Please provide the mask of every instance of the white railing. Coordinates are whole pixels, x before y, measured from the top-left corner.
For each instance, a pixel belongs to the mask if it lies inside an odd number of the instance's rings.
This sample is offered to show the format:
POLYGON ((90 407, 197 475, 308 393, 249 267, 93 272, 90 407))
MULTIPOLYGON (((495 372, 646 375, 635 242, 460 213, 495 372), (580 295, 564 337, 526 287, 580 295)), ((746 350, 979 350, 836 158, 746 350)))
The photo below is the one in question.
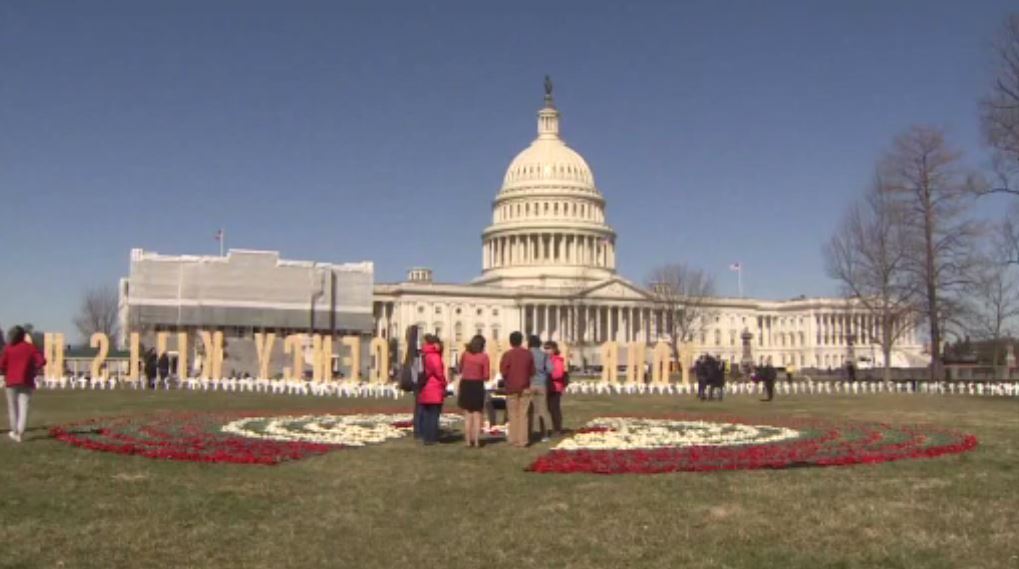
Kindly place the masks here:
MULTIPOLYGON (((351 381, 317 382, 295 380, 235 378, 213 379, 188 378, 183 380, 161 380, 156 382, 154 390, 222 391, 353 398, 399 398, 405 394, 395 383, 372 383, 351 381)), ((860 395, 884 393, 1019 397, 1019 382, 945 382, 819 381, 799 381, 795 382, 776 382, 775 395, 860 395)), ((657 395, 696 396, 697 384, 614 383, 589 381, 575 381, 567 387, 567 393, 601 395, 657 395)), ((154 389, 141 382, 113 378, 89 380, 82 378, 45 378, 37 382, 39 387, 49 389, 102 390, 125 389, 154 389)), ((764 384, 739 382, 726 384, 725 396, 759 396, 764 394, 764 384)))

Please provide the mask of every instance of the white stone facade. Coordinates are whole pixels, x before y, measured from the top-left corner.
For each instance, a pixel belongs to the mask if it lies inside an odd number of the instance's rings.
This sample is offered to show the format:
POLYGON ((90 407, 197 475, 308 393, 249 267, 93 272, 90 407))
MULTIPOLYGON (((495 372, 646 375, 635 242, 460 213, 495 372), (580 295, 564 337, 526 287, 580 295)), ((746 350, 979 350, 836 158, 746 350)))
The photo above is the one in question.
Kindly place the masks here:
MULTIPOLYGON (((559 134, 559 113, 547 92, 544 106, 538 113, 538 137, 511 162, 492 208, 492 223, 482 234, 482 275, 473 282, 461 285, 433 283, 428 269, 412 269, 407 282, 375 285, 374 310, 377 335, 401 340, 406 326, 416 325, 445 339, 454 354, 476 332, 505 346, 509 333, 516 330, 584 348, 573 352, 573 365, 599 363, 595 345, 605 341, 654 343, 668 339, 666 322, 671 315, 649 292, 616 274, 616 232, 607 224, 605 199, 595 185, 594 173, 582 157, 566 145, 559 134)), ((753 359, 800 368, 838 368, 847 361, 850 336, 855 338, 855 355, 865 363, 882 364, 876 328, 866 315, 843 298, 803 298, 786 301, 714 298, 706 309, 708 316, 692 346, 694 353, 709 352, 736 363, 742 355, 740 335, 745 329, 753 334, 753 359)), ((893 353, 893 365, 900 367, 923 365, 923 347, 914 329, 902 337, 893 353)))

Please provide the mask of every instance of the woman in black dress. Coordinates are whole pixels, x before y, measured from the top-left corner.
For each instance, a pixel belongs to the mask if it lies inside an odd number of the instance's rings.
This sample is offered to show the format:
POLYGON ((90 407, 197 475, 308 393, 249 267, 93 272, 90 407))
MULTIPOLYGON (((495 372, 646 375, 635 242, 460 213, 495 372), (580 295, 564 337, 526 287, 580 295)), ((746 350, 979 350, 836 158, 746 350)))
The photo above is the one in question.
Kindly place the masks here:
POLYGON ((461 359, 460 368, 462 374, 459 386, 458 406, 464 411, 465 429, 465 440, 468 447, 472 446, 480 447, 480 439, 482 424, 482 412, 484 408, 485 396, 485 383, 489 380, 490 370, 490 361, 485 349, 485 340, 483 336, 477 334, 472 339, 461 359))

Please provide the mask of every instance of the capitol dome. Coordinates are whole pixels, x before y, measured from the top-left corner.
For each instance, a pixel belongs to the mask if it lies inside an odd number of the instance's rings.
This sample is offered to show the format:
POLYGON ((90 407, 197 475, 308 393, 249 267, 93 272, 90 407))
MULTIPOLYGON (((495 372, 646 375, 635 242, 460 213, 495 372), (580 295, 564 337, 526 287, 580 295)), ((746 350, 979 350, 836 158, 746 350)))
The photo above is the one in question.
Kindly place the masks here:
POLYGON ((505 286, 582 286, 615 275, 615 231, 606 223, 604 199, 596 187, 593 172, 582 156, 566 144, 559 134, 559 112, 552 97, 550 81, 546 81, 545 105, 538 112, 538 136, 513 159, 506 171, 501 188, 493 203, 492 223, 483 234, 483 275, 475 282, 505 286))

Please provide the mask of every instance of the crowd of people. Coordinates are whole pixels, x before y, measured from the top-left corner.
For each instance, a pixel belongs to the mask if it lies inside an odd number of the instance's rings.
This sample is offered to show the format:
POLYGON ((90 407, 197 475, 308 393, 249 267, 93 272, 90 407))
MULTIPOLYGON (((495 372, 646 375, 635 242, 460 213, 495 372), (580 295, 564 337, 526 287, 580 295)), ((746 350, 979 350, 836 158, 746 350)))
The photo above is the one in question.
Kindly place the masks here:
MULTIPOLYGON (((467 447, 480 447, 482 443, 483 413, 487 413, 490 425, 494 424, 496 411, 501 407, 508 424, 507 440, 511 446, 521 448, 528 446, 533 441, 547 441, 554 435, 563 433, 561 398, 568 383, 568 367, 555 341, 542 342, 538 336, 529 336, 525 349, 523 333, 513 332, 509 338, 511 349, 503 354, 498 364, 498 381, 491 381, 492 363, 485 349, 486 341, 482 335, 474 335, 460 359, 457 404, 464 416, 464 439, 467 447)), ((444 361, 444 345, 438 337, 427 333, 419 339, 417 327, 410 327, 406 338, 408 347, 401 371, 401 387, 414 393, 415 401, 413 427, 415 436, 427 446, 439 441, 439 418, 451 382, 444 361)))
MULTIPOLYGON (((726 378, 730 371, 725 361, 709 354, 704 354, 698 358, 694 365, 693 371, 697 379, 698 389, 698 399, 706 401, 716 398, 722 400, 724 396, 726 378)), ((752 381, 763 383, 766 398, 761 401, 770 402, 774 397, 774 389, 778 374, 769 356, 763 364, 755 367, 751 376, 752 381)), ((787 375, 791 382, 791 373, 787 369, 787 375)))

